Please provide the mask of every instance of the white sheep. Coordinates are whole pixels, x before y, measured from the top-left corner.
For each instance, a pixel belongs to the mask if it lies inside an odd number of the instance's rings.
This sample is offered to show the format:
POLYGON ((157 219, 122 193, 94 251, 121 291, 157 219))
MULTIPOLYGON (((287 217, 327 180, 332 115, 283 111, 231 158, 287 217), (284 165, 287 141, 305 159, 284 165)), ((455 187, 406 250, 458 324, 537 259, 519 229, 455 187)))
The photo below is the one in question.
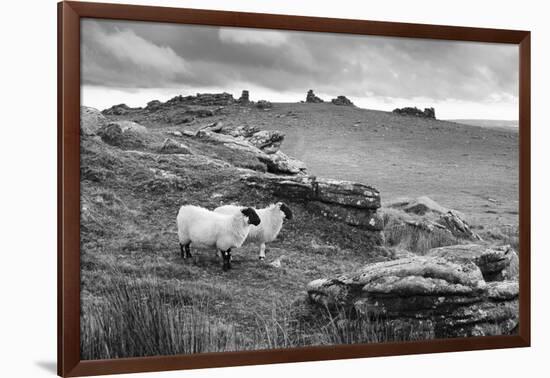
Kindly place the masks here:
MULTIPOLYGON (((289 207, 285 203, 279 202, 262 209, 254 209, 260 218, 260 224, 251 226, 245 242, 256 244, 260 247, 259 254, 259 259, 261 260, 265 259, 265 253, 266 243, 274 241, 277 237, 282 227, 284 219, 292 219, 292 213, 289 207)), ((232 205, 225 205, 215 209, 213 212, 225 214, 235 214, 242 211, 243 207, 232 205)))
POLYGON ((180 208, 177 217, 178 235, 182 259, 188 258, 192 257, 190 250, 190 244, 199 245, 210 247, 215 247, 221 252, 223 259, 223 267, 224 271, 231 268, 231 249, 240 247, 245 240, 249 232, 251 225, 257 226, 260 222, 260 218, 254 209, 250 208, 243 208, 238 211, 231 214, 216 213, 201 207, 190 205, 185 205, 180 208))

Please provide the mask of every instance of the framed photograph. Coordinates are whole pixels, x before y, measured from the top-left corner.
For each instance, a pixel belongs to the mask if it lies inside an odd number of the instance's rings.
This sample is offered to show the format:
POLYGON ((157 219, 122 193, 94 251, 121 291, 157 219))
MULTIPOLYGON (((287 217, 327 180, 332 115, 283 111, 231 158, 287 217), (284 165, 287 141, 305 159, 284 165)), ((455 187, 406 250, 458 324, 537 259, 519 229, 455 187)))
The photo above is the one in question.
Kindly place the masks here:
POLYGON ((522 31, 76 2, 58 4, 58 375, 77 376, 517 347, 530 346, 530 32, 522 31))

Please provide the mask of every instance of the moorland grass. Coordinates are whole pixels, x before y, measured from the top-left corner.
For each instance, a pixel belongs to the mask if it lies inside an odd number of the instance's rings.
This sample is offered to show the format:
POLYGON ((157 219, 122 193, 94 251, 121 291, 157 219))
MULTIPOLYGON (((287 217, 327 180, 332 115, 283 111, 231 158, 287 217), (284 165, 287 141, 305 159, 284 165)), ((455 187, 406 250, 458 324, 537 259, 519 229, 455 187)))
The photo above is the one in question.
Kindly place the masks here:
POLYGON ((402 323, 398 329, 382 319, 370 319, 359 314, 341 310, 334 314, 323 308, 311 307, 307 309, 307 316, 299 310, 300 306, 314 306, 305 302, 289 304, 273 301, 268 315, 250 311, 256 325, 251 328, 244 328, 226 319, 214 315, 212 309, 220 299, 203 289, 181 290, 181 286, 161 284, 157 279, 129 279, 120 277, 111 279, 109 289, 97 298, 89 298, 83 307, 81 319, 81 356, 84 360, 147 356, 185 354, 247 350, 271 349, 319 345, 347 344, 432 339, 433 332, 430 326, 419 323, 404 329, 402 323))

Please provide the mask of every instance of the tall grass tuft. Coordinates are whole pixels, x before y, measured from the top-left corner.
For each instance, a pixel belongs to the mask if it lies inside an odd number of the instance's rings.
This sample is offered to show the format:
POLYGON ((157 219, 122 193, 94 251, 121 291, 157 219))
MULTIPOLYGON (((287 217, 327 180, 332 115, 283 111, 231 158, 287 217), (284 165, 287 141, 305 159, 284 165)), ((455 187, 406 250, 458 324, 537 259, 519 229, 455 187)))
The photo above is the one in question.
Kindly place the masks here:
POLYGON ((237 350, 247 348, 246 342, 239 335, 234 326, 216 319, 209 315, 209 302, 199 297, 188 306, 188 297, 181 296, 177 290, 166 288, 154 282, 137 280, 132 281, 120 280, 113 280, 113 288, 99 301, 82 309, 81 324, 81 359, 105 359, 136 356, 152 356, 237 350))
POLYGON ((271 316, 257 316, 259 334, 255 336, 255 348, 280 348, 297 347, 311 345, 324 345, 370 343, 379 343, 395 341, 402 341, 425 340, 434 338, 433 327, 430 322, 412 321, 389 321, 383 318, 374 318, 363 315, 354 310, 339 309, 330 311, 326 308, 312 305, 307 310, 307 317, 296 316, 292 307, 279 303, 273 303, 271 316))
POLYGON ((517 251, 519 251, 519 229, 517 226, 507 225, 499 225, 487 228, 479 232, 480 236, 485 240, 491 241, 497 243, 501 245, 509 245, 517 251))
POLYGON ((369 317, 355 311, 340 309, 335 313, 324 309, 319 309, 320 315, 316 321, 319 332, 317 331, 315 344, 327 345, 336 344, 379 343, 398 341, 427 340, 434 338, 433 329, 431 323, 416 321, 389 321, 383 318, 375 318, 369 317))

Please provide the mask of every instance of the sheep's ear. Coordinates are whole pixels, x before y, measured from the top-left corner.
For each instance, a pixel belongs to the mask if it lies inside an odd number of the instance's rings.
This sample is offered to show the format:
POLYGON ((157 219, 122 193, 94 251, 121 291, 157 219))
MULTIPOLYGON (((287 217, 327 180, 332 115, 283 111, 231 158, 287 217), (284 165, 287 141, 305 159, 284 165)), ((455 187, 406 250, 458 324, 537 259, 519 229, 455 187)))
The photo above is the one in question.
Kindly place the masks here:
POLYGON ((242 210, 241 211, 244 216, 248 217, 248 223, 253 225, 256 226, 260 224, 260 219, 258 215, 254 209, 249 207, 242 210))
POLYGON ((280 209, 284 214, 286 219, 287 219, 291 220, 293 216, 292 213, 292 212, 289 207, 285 204, 284 203, 280 203, 280 209))

